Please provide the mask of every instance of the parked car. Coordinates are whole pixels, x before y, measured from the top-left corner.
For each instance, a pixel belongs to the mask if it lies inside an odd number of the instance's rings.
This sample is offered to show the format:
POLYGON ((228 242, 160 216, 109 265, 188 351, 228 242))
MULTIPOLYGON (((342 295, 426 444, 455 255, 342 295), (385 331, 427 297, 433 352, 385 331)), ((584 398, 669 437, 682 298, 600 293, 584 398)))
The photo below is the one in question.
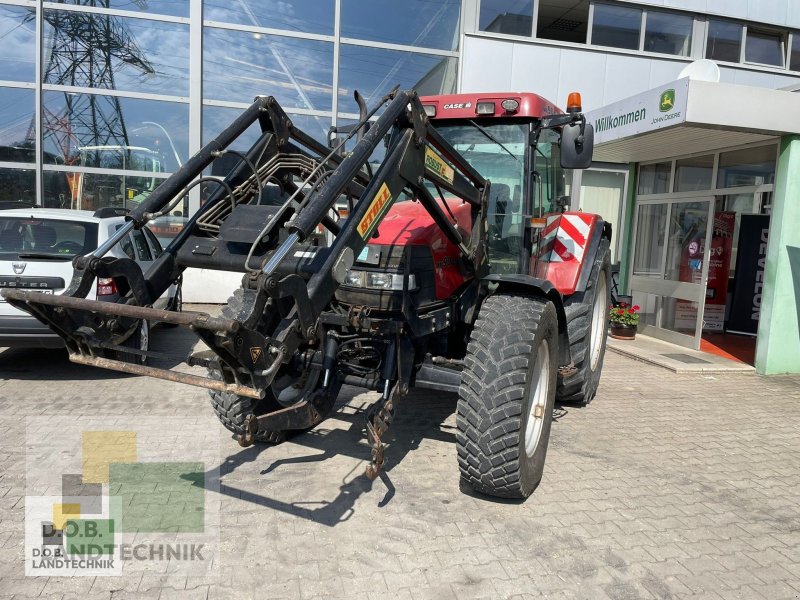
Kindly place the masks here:
MULTIPOLYGON (((92 252, 125 223, 124 212, 119 209, 105 208, 93 212, 62 209, 29 208, 3 210, 0 214, 0 287, 34 288, 45 293, 61 294, 73 276, 72 258, 92 252)), ((63 341, 46 326, 28 314, 15 308, 0 298, 0 347, 63 347, 63 341)), ((154 234, 147 228, 132 232, 108 254, 122 258, 127 256, 136 261, 145 273, 162 251, 162 247, 154 234)), ((87 298, 103 301, 116 301, 120 297, 114 279, 98 278, 87 298)), ((180 310, 182 306, 181 282, 177 281, 154 303, 154 308, 180 310)), ((147 321, 142 321, 138 330, 125 344, 144 351, 149 348, 150 326, 147 321)), ((143 363, 145 357, 128 353, 119 357, 143 363)))

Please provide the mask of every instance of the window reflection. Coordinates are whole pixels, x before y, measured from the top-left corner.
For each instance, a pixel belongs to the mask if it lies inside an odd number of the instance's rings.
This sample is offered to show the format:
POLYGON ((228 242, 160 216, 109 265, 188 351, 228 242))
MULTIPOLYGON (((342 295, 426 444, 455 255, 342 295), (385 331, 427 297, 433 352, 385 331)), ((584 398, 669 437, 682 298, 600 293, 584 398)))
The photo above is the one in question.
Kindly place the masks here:
POLYGON ((343 44, 341 48, 339 82, 339 111, 358 113, 358 107, 353 98, 353 91, 357 89, 364 95, 370 107, 397 84, 403 89, 414 88, 422 95, 446 94, 455 92, 457 73, 457 61, 452 58, 409 52, 354 46, 343 44))
MULTIPOLYGON (((150 176, 116 172, 101 173, 50 171, 44 168, 43 203, 44 207, 63 208, 93 211, 103 207, 112 207, 133 209, 146 199, 165 178, 154 171, 150 176)), ((112 159, 111 164, 116 164, 112 159)))
MULTIPOLYGON (((189 17, 189 1, 185 0, 104 0, 101 5, 105 8, 141 12, 163 14, 172 16, 185 17, 189 17)), ((55 0, 60 3, 65 4, 92 7, 100 5, 96 0, 55 0)))
POLYGON ((707 190, 712 187, 712 175, 714 156, 712 155, 699 156, 676 160, 674 191, 679 192, 683 192, 707 190))
POLYGON ((776 156, 777 151, 775 145, 770 145, 720 153, 717 181, 717 188, 723 188, 769 184, 774 183, 776 156))
POLYGON ((746 39, 745 54, 745 58, 746 62, 770 65, 784 67, 784 37, 782 33, 767 31, 759 31, 752 28, 748 27, 746 39))
POLYGON ((145 161, 145 156, 154 162, 143 170, 155 172, 171 172, 180 167, 179 163, 186 160, 188 153, 188 104, 95 95, 44 91, 43 96, 44 109, 42 128, 44 151, 58 157, 60 162, 69 165, 130 169, 132 161, 145 161), (119 162, 112 156, 118 151, 131 158, 119 162))
POLYGON ((706 51, 706 58, 730 62, 739 62, 740 58, 740 54, 742 33, 742 26, 736 23, 716 20, 709 20, 708 25, 708 31, 706 51))
POLYGON ((334 20, 334 0, 316 0, 312 2, 305 0, 204 0, 203 7, 205 20, 225 22, 263 27, 332 35, 334 20))
POLYGON ((24 162, 35 163, 34 106, 35 90, 11 88, 0 88, 0 162, 24 162))
POLYGON ((644 50, 654 52, 684 56, 689 56, 691 49, 691 41, 693 25, 693 20, 691 16, 672 14, 653 11, 647 12, 644 50))
POLYGON ((35 9, 5 5, 0 5, 0 41, 2 41, 2 52, 0 52, 0 79, 29 82, 33 82, 35 78, 35 9))
POLYGON ((331 110, 332 96, 333 43, 211 28, 204 28, 204 95, 209 99, 249 102, 257 95, 273 95, 285 106, 317 110, 331 110))
POLYGON ((451 50, 456 50, 458 46, 459 21, 461 0, 408 0, 404 2, 397 2, 393 0, 343 0, 342 5, 342 17, 341 32, 342 36, 391 43, 451 50), (376 28, 376 23, 382 24, 376 28))
POLYGON ((36 197, 36 174, 35 169, 0 168, 0 208, 11 208, 16 203, 34 204, 36 197))
POLYGON ((595 4, 591 43, 595 45, 599 45, 634 50, 639 48, 642 10, 613 5, 595 4))
POLYGON ((533 19, 533 0, 482 0, 480 6, 479 29, 483 31, 524 36, 531 36, 533 19))
POLYGON ((43 83, 177 95, 188 95, 189 38, 187 25, 70 11, 46 10, 44 14, 44 50, 43 83))

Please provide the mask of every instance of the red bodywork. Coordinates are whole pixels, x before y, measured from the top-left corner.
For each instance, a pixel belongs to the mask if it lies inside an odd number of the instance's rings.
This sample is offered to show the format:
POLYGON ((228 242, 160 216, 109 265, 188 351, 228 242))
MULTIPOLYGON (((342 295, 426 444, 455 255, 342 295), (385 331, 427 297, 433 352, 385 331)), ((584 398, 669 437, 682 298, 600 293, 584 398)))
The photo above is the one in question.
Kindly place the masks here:
POLYGON ((468 119, 506 118, 510 117, 524 119, 540 118, 548 115, 563 114, 562 110, 552 103, 537 94, 529 93, 510 92, 502 93, 491 93, 459 94, 435 96, 421 96, 420 100, 424 106, 436 106, 436 114, 431 119, 468 119), (495 106, 495 115, 477 115, 476 110, 477 102, 493 102, 495 106), (512 99, 520 103, 516 112, 507 112, 501 107, 502 100, 512 99))
MULTIPOLYGON (((459 249, 450 242, 419 202, 402 202, 394 205, 378 228, 378 235, 370 243, 389 245, 423 245, 431 248, 435 265, 436 298, 441 301, 449 297, 464 284, 469 276, 461 267, 459 249)), ((540 248, 531 262, 530 271, 533 276, 550 281, 564 297, 575 292, 583 264, 583 256, 593 231, 600 220, 599 216, 578 212, 547 215, 547 223, 541 234, 540 248)), ((495 118, 537 119, 544 116, 564 113, 557 106, 537 94, 509 92, 500 93, 461 94, 437 96, 424 96, 420 98, 423 105, 436 107, 436 115, 431 119, 472 119, 481 120, 495 118), (495 115, 476 114, 477 102, 494 102, 495 115), (514 99, 520 104, 515 112, 506 112, 500 104, 506 99, 514 99)), ((467 236, 471 230, 470 206, 459 200, 447 200, 460 228, 467 236)))
MULTIPOLYGON (((584 262, 583 258, 596 227, 602 226, 599 215, 570 211, 564 213, 548 215, 546 225, 541 233, 538 252, 531 260, 531 273, 536 277, 550 281, 563 296, 568 296, 575 292, 584 262)), ((590 263, 587 268, 592 269, 590 263)))
MULTIPOLYGON (((443 300, 448 298, 465 283, 469 275, 461 268, 460 251, 445 235, 441 229, 436 225, 427 211, 420 202, 407 201, 394 204, 377 229, 377 236, 370 240, 370 244, 402 246, 419 245, 426 246, 431 249, 434 263, 436 300, 443 300)), ((465 237, 471 234, 471 205, 459 200, 452 199, 447 202, 456 219, 458 228, 465 237)), ((437 200, 442 208, 446 212, 441 200, 437 200)))

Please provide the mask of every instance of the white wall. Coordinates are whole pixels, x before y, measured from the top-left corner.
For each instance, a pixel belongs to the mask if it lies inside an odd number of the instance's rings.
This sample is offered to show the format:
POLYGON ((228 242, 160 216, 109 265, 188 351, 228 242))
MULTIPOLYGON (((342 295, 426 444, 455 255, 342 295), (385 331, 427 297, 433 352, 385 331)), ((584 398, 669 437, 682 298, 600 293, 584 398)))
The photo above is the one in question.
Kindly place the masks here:
POLYGON ((224 304, 232 294, 234 290, 240 287, 243 273, 223 272, 204 269, 189 268, 184 271, 183 282, 183 299, 184 303, 224 304))
MULTIPOLYGON (((676 80, 680 72, 690 61, 686 59, 672 60, 627 53, 542 43, 510 41, 468 35, 463 38, 462 58, 463 62, 460 92, 525 91, 538 93, 560 106, 564 106, 569 91, 581 91, 584 110, 588 111, 676 80)), ((800 83, 800 75, 772 73, 745 68, 722 67, 721 82, 774 88, 800 83)), ((663 0, 676 3, 681 0, 663 0)))

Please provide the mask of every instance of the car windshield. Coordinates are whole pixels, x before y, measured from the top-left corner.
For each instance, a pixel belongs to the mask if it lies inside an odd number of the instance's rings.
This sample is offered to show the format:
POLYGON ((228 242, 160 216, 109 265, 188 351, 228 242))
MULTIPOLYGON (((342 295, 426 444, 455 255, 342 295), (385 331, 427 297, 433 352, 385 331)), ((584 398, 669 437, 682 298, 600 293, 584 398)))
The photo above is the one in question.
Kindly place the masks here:
POLYGON ((470 120, 453 123, 437 122, 436 129, 483 177, 491 181, 491 186, 487 212, 489 243, 492 260, 492 271, 516 272, 519 258, 524 230, 523 224, 525 172, 525 154, 528 143, 529 126, 525 123, 492 122, 470 120))
POLYGON ((0 214, 0 260, 37 259, 70 260, 75 256, 89 253, 97 248, 98 234, 98 223, 88 223, 76 221, 45 218, 7 216, 0 214))

